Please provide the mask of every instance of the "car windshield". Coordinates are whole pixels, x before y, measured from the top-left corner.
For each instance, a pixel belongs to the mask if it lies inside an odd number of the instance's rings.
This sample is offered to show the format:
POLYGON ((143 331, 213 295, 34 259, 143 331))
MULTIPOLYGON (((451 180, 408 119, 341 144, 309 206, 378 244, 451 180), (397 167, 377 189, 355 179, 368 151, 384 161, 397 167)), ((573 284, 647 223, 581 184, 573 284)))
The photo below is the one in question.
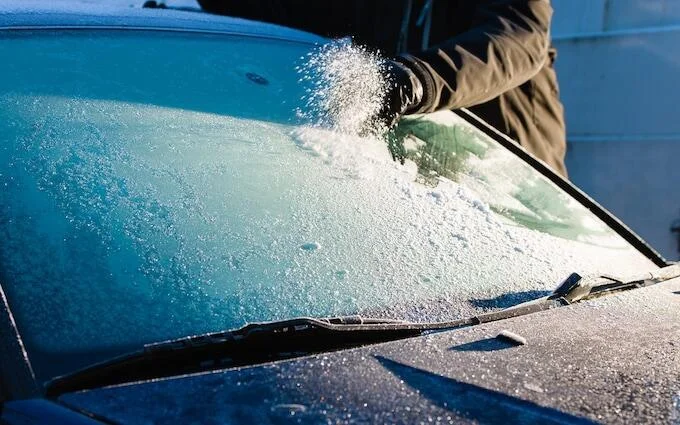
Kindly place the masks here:
POLYGON ((363 315, 419 321, 453 319, 543 296, 570 273, 631 273, 656 266, 596 217, 528 165, 449 110, 404 121, 398 130, 407 158, 403 164, 393 160, 386 143, 375 138, 349 136, 303 124, 298 115, 305 92, 296 68, 314 46, 265 38, 187 32, 95 30, 6 30, 0 39, 0 123, 0 279, 39 382, 152 342, 239 327, 246 323, 302 316, 363 315))

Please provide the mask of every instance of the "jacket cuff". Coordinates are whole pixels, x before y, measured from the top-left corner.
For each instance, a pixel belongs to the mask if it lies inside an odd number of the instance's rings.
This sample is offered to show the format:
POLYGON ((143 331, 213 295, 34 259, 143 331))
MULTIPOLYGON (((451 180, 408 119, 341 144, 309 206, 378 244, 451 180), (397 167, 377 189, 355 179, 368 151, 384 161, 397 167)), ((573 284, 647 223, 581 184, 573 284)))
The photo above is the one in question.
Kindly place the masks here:
POLYGON ((420 60, 412 55, 405 54, 396 57, 394 60, 406 66, 416 77, 422 85, 423 95, 420 103, 409 108, 405 113, 409 114, 432 112, 437 109, 436 101, 435 84, 434 79, 430 73, 420 60))

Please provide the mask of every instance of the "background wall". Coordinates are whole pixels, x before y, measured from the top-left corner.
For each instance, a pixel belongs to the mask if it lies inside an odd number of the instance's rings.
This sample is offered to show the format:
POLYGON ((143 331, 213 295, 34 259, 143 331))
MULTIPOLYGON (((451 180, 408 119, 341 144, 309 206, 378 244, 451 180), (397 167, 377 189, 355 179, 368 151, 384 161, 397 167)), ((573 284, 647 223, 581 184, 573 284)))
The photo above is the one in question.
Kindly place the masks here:
POLYGON ((680 52, 680 0, 552 0, 555 11, 553 22, 553 43, 558 49, 557 67, 567 120, 568 142, 567 165, 572 181, 617 215, 669 259, 679 260, 678 239, 670 230, 672 222, 680 218, 680 52))

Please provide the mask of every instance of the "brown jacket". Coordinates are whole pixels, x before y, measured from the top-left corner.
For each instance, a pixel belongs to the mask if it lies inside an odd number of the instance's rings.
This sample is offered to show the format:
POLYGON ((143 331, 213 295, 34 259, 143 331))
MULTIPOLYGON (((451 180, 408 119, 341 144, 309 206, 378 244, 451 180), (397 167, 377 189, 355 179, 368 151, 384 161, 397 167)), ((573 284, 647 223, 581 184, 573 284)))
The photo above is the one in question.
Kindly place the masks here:
POLYGON ((327 36, 353 35, 357 41, 380 49, 389 55, 401 54, 424 83, 424 102, 418 112, 428 112, 445 108, 453 109, 468 108, 553 167, 559 173, 566 175, 564 159, 566 145, 563 109, 559 97, 557 80, 553 65, 556 54, 550 46, 549 32, 552 13, 551 0, 432 0, 431 14, 423 13, 428 0, 231 0, 220 2, 223 13, 282 24, 327 36))

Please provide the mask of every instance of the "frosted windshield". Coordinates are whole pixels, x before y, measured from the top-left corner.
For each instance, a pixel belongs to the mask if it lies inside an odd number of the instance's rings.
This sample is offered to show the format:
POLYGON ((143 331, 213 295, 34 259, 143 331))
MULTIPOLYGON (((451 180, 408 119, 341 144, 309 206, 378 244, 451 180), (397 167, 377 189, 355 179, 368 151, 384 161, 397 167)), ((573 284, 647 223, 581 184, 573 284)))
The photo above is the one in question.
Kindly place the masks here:
POLYGON ((384 141, 343 135, 303 125, 294 114, 303 93, 294 66, 312 47, 272 40, 211 35, 143 32, 81 31, 77 32, 19 32, 0 38, 0 57, 11 58, 0 67, 0 277, 38 378, 44 380, 153 341, 239 327, 248 322, 308 316, 359 314, 423 321, 458 318, 542 296, 572 271, 624 273, 653 268, 653 264, 547 180, 450 111, 405 121, 400 130, 407 161, 394 162, 384 141))

